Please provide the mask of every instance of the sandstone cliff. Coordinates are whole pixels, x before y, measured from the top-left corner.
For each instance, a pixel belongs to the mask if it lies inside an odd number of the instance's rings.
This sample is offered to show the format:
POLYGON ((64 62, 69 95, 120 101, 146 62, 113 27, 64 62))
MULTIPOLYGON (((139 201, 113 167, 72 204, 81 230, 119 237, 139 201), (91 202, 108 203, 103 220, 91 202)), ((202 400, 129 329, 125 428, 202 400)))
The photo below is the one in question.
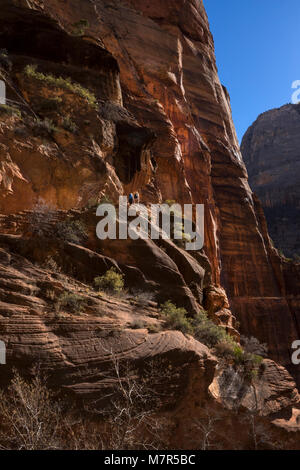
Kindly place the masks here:
MULTIPOLYGON (((299 336, 299 266, 286 263, 271 245, 260 203, 251 192, 232 121, 229 95, 218 79, 213 42, 202 1, 162 1, 72 0, 62 3, 57 0, 3 1, 0 12, 1 29, 0 44, 9 54, 2 57, 1 73, 7 84, 8 99, 17 104, 17 111, 5 109, 0 117, 1 245, 0 333, 8 345, 9 363, 28 370, 38 357, 50 373, 53 383, 84 397, 97 396, 103 388, 103 371, 107 366, 107 351, 114 350, 121 360, 144 361, 154 356, 165 356, 176 369, 178 392, 174 415, 178 421, 177 445, 187 446, 193 433, 186 418, 187 403, 192 414, 220 406, 231 429, 236 415, 225 402, 223 386, 230 382, 233 395, 241 395, 241 410, 252 410, 249 388, 242 385, 233 370, 225 380, 221 366, 205 346, 177 332, 150 333, 160 322, 156 303, 171 299, 195 316, 203 308, 234 337, 238 337, 236 317, 242 333, 268 343, 270 358, 282 365, 267 361, 260 382, 263 399, 256 413, 270 425, 276 423, 276 434, 286 428, 298 430, 291 407, 298 406, 299 398, 293 381, 283 365, 299 383, 299 369, 290 362, 290 346, 299 336), (170 241, 151 241, 101 242, 95 238, 95 204, 106 198, 114 200, 132 190, 139 190, 143 203, 171 200, 205 204, 205 248, 200 252, 189 254, 170 241), (125 275, 127 289, 151 292, 155 300, 140 306, 133 298, 122 301, 97 296, 91 288, 93 279, 113 266, 125 275), (59 320, 54 312, 53 297, 67 290, 85 297, 83 317, 66 313, 59 320), (61 236, 66 223, 84 222, 89 231, 73 244, 61 236), (144 321, 144 327, 132 328, 137 319, 144 321), (54 81, 53 77, 62 77, 62 81, 54 81)), ((247 447, 248 431, 241 423, 242 446, 247 447)), ((224 432, 221 439, 225 449, 233 445, 224 432)), ((4 373, 0 381, 8 381, 4 373)))
POLYGON ((300 162, 299 152, 300 138, 300 105, 289 104, 277 109, 271 110, 261 115, 257 119, 247 131, 243 139, 241 149, 248 170, 250 186, 261 200, 266 216, 271 237, 276 247, 282 251, 287 257, 296 258, 300 255, 300 240, 299 236, 300 220, 299 202, 300 198, 299 182, 300 162))

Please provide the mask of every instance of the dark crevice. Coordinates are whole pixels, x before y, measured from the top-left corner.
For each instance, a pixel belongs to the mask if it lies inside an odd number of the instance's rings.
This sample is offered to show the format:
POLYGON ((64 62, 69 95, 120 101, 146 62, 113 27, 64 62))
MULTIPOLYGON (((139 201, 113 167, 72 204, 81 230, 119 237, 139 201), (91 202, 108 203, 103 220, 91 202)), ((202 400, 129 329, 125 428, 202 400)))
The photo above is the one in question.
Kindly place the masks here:
POLYGON ((143 153, 151 143, 154 137, 154 133, 150 130, 146 128, 134 126, 131 124, 122 122, 117 124, 116 127, 119 145, 118 146, 118 152, 115 158, 115 166, 118 176, 124 185, 131 182, 136 173, 140 172, 142 168, 142 162, 141 158, 143 153))

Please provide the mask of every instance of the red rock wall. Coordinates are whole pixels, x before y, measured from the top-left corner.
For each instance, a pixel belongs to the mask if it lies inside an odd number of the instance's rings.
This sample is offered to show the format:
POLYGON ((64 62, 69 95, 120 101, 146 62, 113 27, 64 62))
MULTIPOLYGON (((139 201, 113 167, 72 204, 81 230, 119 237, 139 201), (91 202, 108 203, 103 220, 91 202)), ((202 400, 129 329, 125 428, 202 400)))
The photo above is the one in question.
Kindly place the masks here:
POLYGON ((135 178, 135 189, 126 184, 126 190, 139 189, 143 200, 174 199, 182 203, 205 203, 206 236, 205 249, 212 263, 214 282, 223 286, 229 295, 232 309, 241 322, 241 330, 248 335, 252 334, 269 344, 271 357, 289 368, 292 374, 299 379, 298 370, 290 364, 290 344, 299 337, 296 325, 299 320, 299 272, 295 270, 292 290, 286 283, 289 277, 287 269, 271 247, 260 205, 254 199, 248 184, 246 169, 242 160, 232 120, 228 93, 219 80, 215 61, 213 41, 202 1, 171 0, 146 2, 142 0, 93 0, 89 1, 75 0, 62 4, 59 0, 31 1, 32 6, 59 21, 66 30, 70 32, 73 24, 83 18, 90 22, 84 39, 91 41, 97 39, 116 59, 120 68, 120 80, 124 106, 132 113, 139 124, 154 131, 156 137, 151 145, 151 154, 157 163, 157 171, 153 177, 151 196, 143 178, 135 178))

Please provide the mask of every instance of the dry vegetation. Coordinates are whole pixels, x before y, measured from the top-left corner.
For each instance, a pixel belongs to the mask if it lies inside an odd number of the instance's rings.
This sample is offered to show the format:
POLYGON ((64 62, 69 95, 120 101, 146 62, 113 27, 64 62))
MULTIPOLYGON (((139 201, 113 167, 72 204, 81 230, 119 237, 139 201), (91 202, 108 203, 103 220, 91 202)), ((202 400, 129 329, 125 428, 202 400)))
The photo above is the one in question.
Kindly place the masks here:
POLYGON ((99 400, 85 404, 80 413, 77 407, 72 407, 70 400, 60 398, 48 387, 46 378, 40 373, 35 372, 35 377, 29 381, 25 380, 16 370, 8 390, 0 390, 0 449, 7 449, 22 450, 89 449, 96 450, 119 449, 127 450, 132 449, 165 449, 168 445, 169 424, 162 416, 158 417, 157 413, 162 405, 163 394, 153 389, 153 383, 165 383, 166 376, 161 363, 151 363, 146 371, 131 370, 126 363, 123 367, 112 353, 112 365, 110 374, 107 378, 111 386, 107 388, 99 400))

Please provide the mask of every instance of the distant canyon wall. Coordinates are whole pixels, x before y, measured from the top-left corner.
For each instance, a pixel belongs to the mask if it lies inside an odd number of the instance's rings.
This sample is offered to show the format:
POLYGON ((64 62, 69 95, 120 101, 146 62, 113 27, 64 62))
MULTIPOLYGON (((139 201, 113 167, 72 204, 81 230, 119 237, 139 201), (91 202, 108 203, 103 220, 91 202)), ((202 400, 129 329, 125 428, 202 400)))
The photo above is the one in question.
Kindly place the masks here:
POLYGON ((244 160, 248 170, 250 186, 261 200, 267 219, 270 235, 276 247, 282 251, 286 256, 300 261, 300 188, 299 184, 300 178, 300 105, 289 104, 279 108, 268 111, 259 116, 246 133, 243 139, 241 148, 244 160))

